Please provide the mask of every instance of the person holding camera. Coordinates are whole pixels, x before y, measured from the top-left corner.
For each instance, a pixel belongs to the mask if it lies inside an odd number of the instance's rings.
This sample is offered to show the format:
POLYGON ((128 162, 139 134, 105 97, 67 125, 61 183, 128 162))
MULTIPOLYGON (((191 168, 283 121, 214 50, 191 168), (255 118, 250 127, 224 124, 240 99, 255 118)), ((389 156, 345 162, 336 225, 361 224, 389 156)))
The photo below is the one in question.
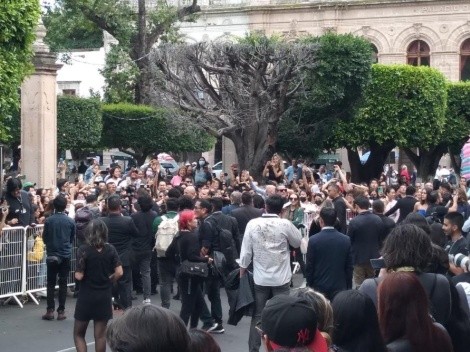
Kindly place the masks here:
POLYGON ((76 232, 76 226, 74 220, 68 216, 65 212, 67 204, 67 199, 60 195, 53 200, 54 214, 47 218, 44 225, 43 238, 46 248, 47 255, 46 259, 47 271, 47 312, 42 317, 43 320, 53 320, 55 307, 54 293, 58 276, 59 290, 58 298, 59 302, 57 320, 62 320, 66 319, 65 312, 65 305, 67 290, 67 279, 70 269, 70 265, 73 243, 76 232))
MULTIPOLYGON (((468 243, 465 237, 463 237, 462 230, 464 219, 461 213, 457 212, 448 212, 444 218, 444 222, 442 227, 444 232, 451 239, 444 248, 448 255, 455 255, 460 253, 468 257, 469 252, 468 247, 468 243)), ((465 271, 451 262, 449 265, 449 275, 452 276, 461 274, 465 271)))

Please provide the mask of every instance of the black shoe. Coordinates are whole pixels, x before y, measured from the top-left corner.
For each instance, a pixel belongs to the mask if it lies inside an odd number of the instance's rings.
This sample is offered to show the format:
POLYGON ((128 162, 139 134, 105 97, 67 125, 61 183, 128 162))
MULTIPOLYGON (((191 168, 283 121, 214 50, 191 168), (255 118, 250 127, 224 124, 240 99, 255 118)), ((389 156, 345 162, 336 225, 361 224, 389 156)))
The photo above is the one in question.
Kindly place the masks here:
POLYGON ((215 328, 208 330, 207 331, 211 333, 217 334, 221 334, 225 332, 225 329, 224 329, 222 324, 218 323, 220 324, 217 324, 215 328))

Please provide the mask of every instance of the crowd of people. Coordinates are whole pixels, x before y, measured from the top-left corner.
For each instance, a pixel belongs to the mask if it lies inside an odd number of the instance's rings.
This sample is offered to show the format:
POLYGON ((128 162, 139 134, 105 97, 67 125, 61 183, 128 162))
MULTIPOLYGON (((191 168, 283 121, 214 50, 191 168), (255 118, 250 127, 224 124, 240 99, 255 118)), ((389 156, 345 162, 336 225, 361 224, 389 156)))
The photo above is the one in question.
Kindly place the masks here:
POLYGON ((419 183, 404 165, 397 173, 389 166, 379 178, 366 183, 353 183, 339 161, 330 169, 308 167, 303 160, 294 160, 287 168, 276 153, 266 164, 258 181, 235 164, 217 179, 203 157, 178 169, 175 175, 166 174, 155 157, 144 167, 125 170, 115 163, 104 173, 95 158, 76 180, 59 179, 54 190, 36 189, 32 182, 22 183, 17 177, 7 180, 2 209, 1 227, 45 224, 41 237, 46 245, 47 287, 47 309, 43 320, 65 319, 66 288, 72 254, 76 255, 75 292, 76 297, 74 337, 77 351, 86 351, 85 335, 89 322, 93 319, 97 352, 106 350, 106 338, 113 351, 221 351, 210 334, 225 333, 221 289, 226 289, 230 307, 229 322, 236 316, 233 296, 239 294, 247 281, 250 300, 242 314, 252 316, 247 350, 258 352, 262 344, 267 351, 371 351, 467 351, 470 347, 470 281, 467 234, 470 229, 470 207, 467 197, 470 189, 465 179, 453 182, 447 173, 440 171, 432 183, 419 183), (182 301, 178 319, 170 310, 172 296, 182 301), (304 281, 302 288, 293 287, 293 273, 299 268, 304 281), (125 313, 107 326, 114 309, 125 313), (54 287, 59 284, 57 318, 55 314, 54 287), (162 309, 152 304, 152 298, 159 291, 162 309), (140 293, 143 305, 133 306, 133 299, 140 293))

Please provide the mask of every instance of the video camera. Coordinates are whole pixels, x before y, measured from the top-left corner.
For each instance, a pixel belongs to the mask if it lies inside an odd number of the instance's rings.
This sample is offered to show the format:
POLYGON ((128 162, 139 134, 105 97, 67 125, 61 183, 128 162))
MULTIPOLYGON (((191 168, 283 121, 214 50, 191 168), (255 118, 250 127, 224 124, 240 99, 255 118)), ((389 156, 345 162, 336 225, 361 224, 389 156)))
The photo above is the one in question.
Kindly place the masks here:
POLYGON ((457 267, 463 268, 465 272, 469 272, 470 270, 470 258, 460 253, 453 255, 449 255, 449 262, 454 264, 457 267))

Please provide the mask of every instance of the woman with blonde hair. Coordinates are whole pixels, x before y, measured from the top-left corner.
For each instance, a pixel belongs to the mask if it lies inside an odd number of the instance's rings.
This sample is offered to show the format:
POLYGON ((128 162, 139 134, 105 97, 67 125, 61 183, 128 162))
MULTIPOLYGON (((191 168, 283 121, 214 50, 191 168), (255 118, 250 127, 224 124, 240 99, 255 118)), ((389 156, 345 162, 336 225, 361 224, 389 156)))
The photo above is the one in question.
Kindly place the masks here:
POLYGON ((284 166, 282 160, 276 152, 268 162, 267 162, 263 171, 263 175, 270 181, 274 181, 279 184, 283 182, 284 178, 284 166))

